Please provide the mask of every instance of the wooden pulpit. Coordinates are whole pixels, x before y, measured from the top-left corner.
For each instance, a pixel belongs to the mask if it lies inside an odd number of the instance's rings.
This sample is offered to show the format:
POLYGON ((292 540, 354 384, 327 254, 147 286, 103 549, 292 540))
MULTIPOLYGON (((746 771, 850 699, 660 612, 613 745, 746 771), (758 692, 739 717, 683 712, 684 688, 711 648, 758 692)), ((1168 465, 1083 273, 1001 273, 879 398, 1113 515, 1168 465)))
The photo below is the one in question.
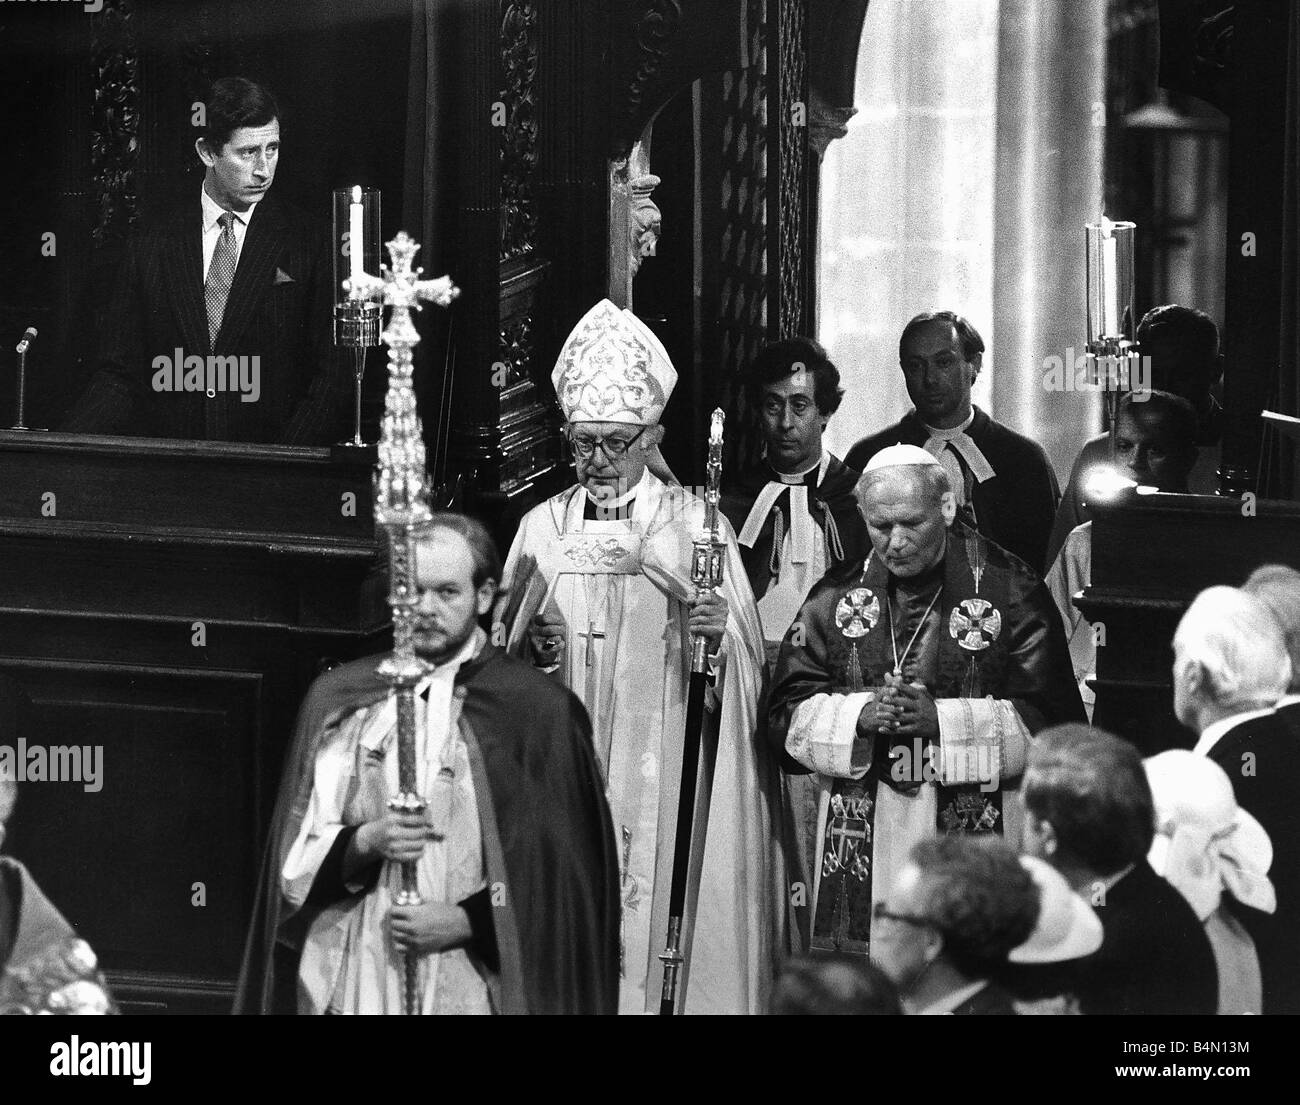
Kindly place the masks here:
POLYGON ((372 518, 373 449, 321 449, 0 431, 0 670, 20 683, 33 703, 28 733, 0 733, 0 744, 21 741, 34 768, 43 748, 62 778, 21 781, 5 850, 25 862, 50 898, 94 948, 125 1012, 228 1012, 286 744, 304 690, 323 666, 390 647, 383 559, 372 518), (96 780, 66 778, 97 753, 101 766, 96 780))
POLYGON ((1092 584, 1074 601, 1103 638, 1098 639, 1094 724, 1131 740, 1146 756, 1173 747, 1193 747, 1196 736, 1179 724, 1174 716, 1171 678, 1173 632, 1191 600, 1204 588, 1215 585, 1239 586, 1254 569, 1265 563, 1283 563, 1300 569, 1300 503, 1184 494, 1139 494, 1131 490, 1115 501, 1092 506, 1092 584))

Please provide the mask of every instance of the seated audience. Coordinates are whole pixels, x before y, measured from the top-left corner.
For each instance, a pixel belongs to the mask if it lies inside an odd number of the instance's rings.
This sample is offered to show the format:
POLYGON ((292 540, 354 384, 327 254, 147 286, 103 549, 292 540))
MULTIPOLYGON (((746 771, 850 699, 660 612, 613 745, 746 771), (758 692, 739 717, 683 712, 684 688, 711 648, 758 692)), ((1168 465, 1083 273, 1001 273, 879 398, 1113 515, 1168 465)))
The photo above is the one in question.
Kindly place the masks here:
POLYGON ((961 834, 920 841, 913 847, 886 899, 877 903, 874 911, 881 930, 872 955, 901 991, 905 1010, 912 1014, 1015 1014, 1010 996, 991 979, 1011 951, 1031 937, 1039 911, 1038 891, 1033 879, 1008 844, 995 837, 980 839, 961 834))
POLYGON ((1022 793, 1025 810, 1024 846, 1026 853, 1049 862, 1095 908, 1103 926, 1103 943, 1095 953, 1077 961, 1075 991, 1083 1014, 1127 1014, 1215 1013, 1217 1006, 1217 971, 1210 943, 1197 916, 1181 895, 1155 873, 1146 858, 1155 831, 1152 797, 1139 754, 1133 746, 1110 734, 1073 723, 1042 730, 1031 747, 1022 793))
POLYGON ((840 954, 794 957, 786 962, 777 978, 772 997, 770 1012, 774 1015, 902 1015, 902 1010, 897 990, 887 975, 879 968, 860 957, 840 954))
POLYGON ((1291 685, 1292 673, 1285 637, 1264 601, 1244 591, 1226 587, 1210 587, 1197 596, 1181 620, 1174 637, 1174 706, 1177 719, 1199 736, 1194 751, 1209 757, 1228 774, 1238 804, 1259 821, 1276 847, 1273 872, 1278 906, 1272 917, 1244 916, 1256 944, 1262 976, 1265 1013, 1300 1013, 1300 947, 1294 936, 1300 920, 1297 868, 1300 864, 1300 814, 1295 797, 1300 784, 1300 745, 1284 714, 1273 709, 1291 685))
POLYGON ((1261 1014, 1262 992, 1259 962, 1253 939, 1229 910, 1223 894, 1240 905, 1267 915, 1275 912, 1276 898, 1267 874, 1273 858, 1272 844, 1257 820, 1237 806, 1228 777, 1214 762, 1185 750, 1169 750, 1144 761, 1156 812, 1156 833, 1148 858, 1153 869, 1180 892, 1204 924, 1218 967, 1220 1014, 1261 1014))
POLYGON ((1013 996, 1016 1013, 1023 1015, 1080 1014, 1075 973, 1078 962, 1099 950, 1103 939, 1102 924, 1095 911, 1050 864, 1033 856, 1021 856, 1020 861, 1032 877, 1038 889, 1039 909, 1034 929, 1027 940, 1009 953, 1007 965, 997 972, 996 981, 1013 996))

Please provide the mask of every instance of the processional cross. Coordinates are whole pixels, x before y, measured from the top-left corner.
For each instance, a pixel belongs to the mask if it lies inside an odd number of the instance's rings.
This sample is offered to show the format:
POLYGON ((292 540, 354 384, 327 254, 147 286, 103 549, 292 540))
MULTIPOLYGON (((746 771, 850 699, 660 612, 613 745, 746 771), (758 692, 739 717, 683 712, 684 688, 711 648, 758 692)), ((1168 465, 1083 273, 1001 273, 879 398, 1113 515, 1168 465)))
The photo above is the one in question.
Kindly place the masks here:
MULTIPOLYGON (((424 300, 446 308, 460 293, 449 277, 421 281, 422 270, 411 267, 419 245, 403 231, 386 244, 392 263, 379 277, 366 273, 343 283, 351 301, 380 301, 393 309, 381 338, 389 347, 389 379, 374 478, 376 522, 387 532, 390 554, 390 603, 393 618, 394 648, 377 669, 396 697, 398 732, 398 793, 389 799, 389 809, 424 815, 427 804, 417 791, 414 688, 430 668, 415 652, 414 623, 418 598, 412 552, 416 531, 432 517, 428 498, 425 450, 412 379, 414 346, 421 340, 410 315, 424 300)), ((404 1013, 419 1013, 418 960, 414 955, 404 958, 404 1013)), ((401 864, 401 890, 393 896, 394 905, 419 905, 415 862, 401 864)))

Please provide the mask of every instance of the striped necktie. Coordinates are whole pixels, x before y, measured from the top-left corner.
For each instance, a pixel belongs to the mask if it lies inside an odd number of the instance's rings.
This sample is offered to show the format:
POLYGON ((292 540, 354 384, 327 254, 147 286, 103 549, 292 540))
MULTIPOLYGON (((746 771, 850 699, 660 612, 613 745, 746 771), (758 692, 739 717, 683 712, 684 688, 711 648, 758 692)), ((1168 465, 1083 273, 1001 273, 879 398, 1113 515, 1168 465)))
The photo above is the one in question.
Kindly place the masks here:
POLYGON ((222 227, 210 265, 205 286, 205 296, 210 342, 210 349, 215 349, 216 340, 220 330, 227 301, 235 274, 237 259, 237 242, 233 227, 235 216, 230 212, 223 212, 218 221, 222 227))

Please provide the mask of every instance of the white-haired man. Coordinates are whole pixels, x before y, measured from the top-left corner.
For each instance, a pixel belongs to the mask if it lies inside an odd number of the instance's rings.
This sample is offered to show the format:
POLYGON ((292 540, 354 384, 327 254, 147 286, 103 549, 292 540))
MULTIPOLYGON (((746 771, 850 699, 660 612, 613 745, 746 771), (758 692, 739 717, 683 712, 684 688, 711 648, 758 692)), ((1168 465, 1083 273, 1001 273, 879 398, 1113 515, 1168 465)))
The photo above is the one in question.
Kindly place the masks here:
POLYGON ((1270 917, 1245 919, 1259 951, 1265 1013, 1300 1013, 1300 946, 1294 941, 1295 926, 1300 919, 1300 823, 1294 794, 1300 785, 1300 744, 1273 708, 1291 684, 1291 665, 1282 631, 1266 604, 1255 596, 1231 587, 1211 587, 1197 596, 1182 619, 1174 636, 1174 708, 1179 721, 1200 735, 1194 750, 1220 765, 1231 780, 1238 804, 1258 820, 1275 844, 1274 877, 1278 910, 1270 917))
POLYGON ((697 594, 691 580, 692 541, 703 529, 704 502, 659 480, 646 466, 664 432, 658 423, 677 376, 657 337, 636 316, 606 300, 593 307, 568 336, 552 376, 564 415, 578 482, 525 515, 508 557, 503 584, 510 598, 498 611, 511 651, 556 674, 583 702, 591 715, 596 754, 607 780, 621 875, 622 929, 620 1012, 657 1012, 664 969, 658 958, 668 931, 669 899, 693 633, 707 639, 717 695, 704 744, 693 851, 697 858, 686 927, 688 971, 685 1012, 754 1013, 761 1011, 771 979, 783 904, 772 827, 775 768, 755 735, 764 650, 757 609, 731 527, 720 518, 727 545, 723 586, 716 595, 697 594))
POLYGON ((1289 566, 1278 564, 1266 564, 1255 570, 1243 584, 1242 589, 1257 598, 1268 607, 1283 632, 1292 667, 1291 681, 1286 693, 1279 699, 1275 707, 1278 717, 1286 723, 1297 743, 1300 743, 1300 572, 1289 566))
POLYGON ((1022 772, 1031 735, 1046 724, 1084 718, 1058 611, 1041 580, 1023 562, 955 519, 956 505, 943 465, 921 447, 896 444, 872 457, 857 488, 872 547, 866 559, 838 564, 812 590, 783 642, 774 677, 768 723, 792 759, 819 776, 821 799, 817 832, 812 947, 867 955, 883 922, 873 916, 873 902, 893 887, 914 843, 940 833, 1015 833, 1016 803, 1003 800, 1022 772))

